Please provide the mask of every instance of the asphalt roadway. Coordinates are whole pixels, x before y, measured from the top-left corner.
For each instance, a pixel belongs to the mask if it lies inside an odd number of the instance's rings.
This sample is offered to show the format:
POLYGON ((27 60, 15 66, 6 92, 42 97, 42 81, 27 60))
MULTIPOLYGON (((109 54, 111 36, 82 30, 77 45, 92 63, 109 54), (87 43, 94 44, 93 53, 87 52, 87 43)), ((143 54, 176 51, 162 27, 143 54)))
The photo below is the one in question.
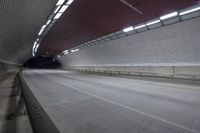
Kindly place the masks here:
POLYGON ((32 92, 55 125, 61 133, 200 133, 200 91, 199 82, 189 81, 178 82, 174 81, 139 79, 99 75, 82 74, 82 73, 66 71, 46 70, 27 70, 22 73, 25 80, 30 87, 32 92))

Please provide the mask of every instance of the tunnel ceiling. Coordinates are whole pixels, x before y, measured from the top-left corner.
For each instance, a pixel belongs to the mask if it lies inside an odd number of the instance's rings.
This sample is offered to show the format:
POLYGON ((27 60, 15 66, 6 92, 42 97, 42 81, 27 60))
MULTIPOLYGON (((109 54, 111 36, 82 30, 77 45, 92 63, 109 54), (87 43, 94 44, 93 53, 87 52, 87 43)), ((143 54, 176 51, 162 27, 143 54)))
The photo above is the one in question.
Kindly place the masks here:
POLYGON ((32 53, 31 54, 33 43, 36 38, 41 26, 46 20, 50 12, 54 6, 56 4, 57 0, 0 0, 0 62, 11 63, 19 64, 24 63, 27 59, 31 57, 32 53))
POLYGON ((75 0, 72 4, 61 17, 47 34, 39 48, 39 54, 49 51, 50 53, 57 54, 67 49, 69 49, 86 42, 110 33, 118 31, 131 25, 135 25, 158 17, 165 14, 191 6, 197 4, 200 0, 126 0, 131 4, 138 9, 143 12, 143 16, 130 8, 124 4, 119 0, 75 0))

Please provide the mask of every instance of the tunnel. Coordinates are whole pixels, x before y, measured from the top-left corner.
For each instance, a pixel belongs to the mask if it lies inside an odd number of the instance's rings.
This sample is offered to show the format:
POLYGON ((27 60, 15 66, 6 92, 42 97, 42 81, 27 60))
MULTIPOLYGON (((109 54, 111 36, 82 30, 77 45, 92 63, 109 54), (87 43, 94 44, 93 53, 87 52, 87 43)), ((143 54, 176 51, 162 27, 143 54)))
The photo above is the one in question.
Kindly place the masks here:
POLYGON ((76 0, 0 0, 0 133, 200 133, 200 0, 195 0, 76 0))

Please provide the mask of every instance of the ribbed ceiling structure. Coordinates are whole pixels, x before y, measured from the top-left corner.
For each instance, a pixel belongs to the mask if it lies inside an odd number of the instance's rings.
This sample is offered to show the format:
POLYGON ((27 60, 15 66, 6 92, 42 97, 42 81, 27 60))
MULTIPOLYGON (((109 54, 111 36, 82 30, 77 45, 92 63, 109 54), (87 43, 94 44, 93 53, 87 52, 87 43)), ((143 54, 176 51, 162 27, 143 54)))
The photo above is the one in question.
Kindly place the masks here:
POLYGON ((13 64, 22 64, 32 56, 32 47, 35 40, 42 24, 46 21, 47 17, 54 6, 56 4, 57 0, 0 0, 0 62, 3 62, 13 64))
MULTIPOLYGON (((156 18, 162 15, 173 11, 182 9, 197 4, 200 0, 156 0, 152 1, 146 0, 125 0, 144 14, 140 14, 123 3, 122 0, 74 0, 70 7, 66 11, 49 31, 44 38, 38 50, 38 54, 46 53, 48 51, 55 55, 65 50, 81 44, 91 40, 111 33, 122 29, 127 27, 131 25, 135 25, 148 20, 156 18)), ((42 25, 46 23, 49 15, 55 7, 57 0, 0 0, 0 62, 22 64, 32 56, 32 50, 33 44, 37 37, 42 25)))
POLYGON ((134 10, 129 7, 122 2, 122 0, 75 0, 71 5, 61 17, 47 34, 43 40, 39 48, 39 54, 48 52, 56 55, 57 54, 65 50, 69 49, 86 42, 110 33, 118 31, 131 25, 136 25, 143 22, 153 19, 171 12, 183 9, 187 7, 193 6, 199 2, 199 0, 152 0, 154 1, 146 0, 126 0, 128 3, 143 13, 141 14, 134 10))

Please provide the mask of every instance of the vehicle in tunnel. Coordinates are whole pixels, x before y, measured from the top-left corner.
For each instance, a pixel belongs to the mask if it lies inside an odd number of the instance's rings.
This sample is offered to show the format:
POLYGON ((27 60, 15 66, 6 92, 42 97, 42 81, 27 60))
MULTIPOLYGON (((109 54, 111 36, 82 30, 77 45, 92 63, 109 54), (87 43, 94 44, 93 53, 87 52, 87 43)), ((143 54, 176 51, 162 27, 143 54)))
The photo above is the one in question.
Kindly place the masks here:
POLYGON ((33 57, 23 64, 24 67, 31 68, 42 69, 40 68, 45 69, 52 69, 61 68, 61 64, 60 61, 55 58, 51 55, 46 54, 48 55, 43 55, 35 56, 33 57))

